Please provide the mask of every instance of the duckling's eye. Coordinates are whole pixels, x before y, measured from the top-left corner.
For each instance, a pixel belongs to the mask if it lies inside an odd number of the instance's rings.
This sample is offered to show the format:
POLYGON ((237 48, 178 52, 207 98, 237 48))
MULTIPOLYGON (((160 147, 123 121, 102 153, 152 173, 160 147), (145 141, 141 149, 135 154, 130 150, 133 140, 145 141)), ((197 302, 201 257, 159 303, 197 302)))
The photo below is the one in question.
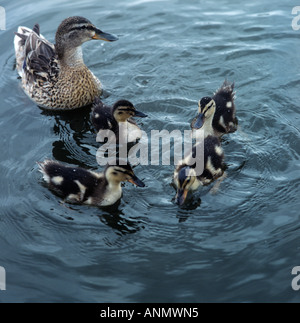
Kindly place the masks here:
POLYGON ((119 111, 121 112, 118 112, 119 115, 123 114, 123 112, 119 111))
POLYGON ((74 32, 70 32, 69 34, 69 38, 72 39, 76 39, 78 37, 76 32, 72 31, 74 32))
POLYGON ((117 176, 119 174, 116 172, 112 172, 112 175, 117 176))

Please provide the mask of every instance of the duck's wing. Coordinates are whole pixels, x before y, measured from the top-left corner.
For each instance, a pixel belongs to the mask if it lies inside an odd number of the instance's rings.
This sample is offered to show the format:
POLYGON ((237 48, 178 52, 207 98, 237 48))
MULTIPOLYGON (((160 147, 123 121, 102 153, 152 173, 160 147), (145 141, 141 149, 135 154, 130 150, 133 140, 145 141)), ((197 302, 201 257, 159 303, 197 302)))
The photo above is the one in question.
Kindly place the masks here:
POLYGON ((213 136, 208 136, 204 142, 204 158, 205 166, 204 171, 201 177, 202 182, 207 183, 216 179, 223 175, 225 169, 224 158, 224 152, 220 142, 220 138, 213 136))
POLYGON ((234 83, 231 83, 225 80, 221 87, 217 90, 213 97, 216 103, 216 110, 213 121, 213 125, 214 129, 221 133, 230 133, 236 131, 238 123, 236 116, 235 100, 234 83))
POLYGON ((110 130, 115 131, 115 129, 117 125, 112 115, 112 108, 106 105, 97 97, 96 97, 93 102, 92 109, 91 120, 96 131, 98 132, 101 130, 110 130))
POLYGON ((190 165, 190 167, 195 168, 203 163, 203 169, 202 173, 197 175, 198 180, 200 180, 203 185, 208 184, 215 179, 221 176, 225 170, 224 157, 224 152, 221 146, 220 140, 218 137, 209 135, 205 138, 204 142, 200 142, 193 146, 191 153, 186 157, 184 163, 190 165))
POLYGON ((17 32, 15 33, 14 44, 16 56, 16 67, 18 72, 21 77, 26 79, 27 82, 35 83, 51 81, 58 76, 59 70, 59 66, 55 50, 55 46, 44 38, 40 33, 40 29, 38 23, 31 29, 24 27, 19 27, 17 32))
POLYGON ((101 183, 104 182, 104 177, 100 174, 99 174, 80 168, 66 166, 62 164, 55 161, 49 160, 45 160, 44 162, 38 163, 40 172, 44 175, 42 176, 49 186, 50 189, 54 191, 68 202, 73 203, 86 203, 89 197, 93 196, 95 192, 101 183))

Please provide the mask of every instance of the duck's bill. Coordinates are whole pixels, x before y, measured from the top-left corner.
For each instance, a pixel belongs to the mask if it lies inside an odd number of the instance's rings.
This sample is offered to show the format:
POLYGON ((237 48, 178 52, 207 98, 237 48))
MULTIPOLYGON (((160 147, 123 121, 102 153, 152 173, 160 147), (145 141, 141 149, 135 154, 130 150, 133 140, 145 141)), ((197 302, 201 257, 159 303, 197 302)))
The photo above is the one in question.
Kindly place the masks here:
POLYGON ((128 181, 131 183, 139 187, 145 187, 145 185, 138 177, 134 176, 128 181))
POLYGON ((202 128, 202 127, 204 123, 204 114, 200 113, 198 115, 195 123, 194 126, 195 129, 199 129, 202 128))
POLYGON ((95 35, 91 38, 93 39, 98 40, 110 41, 108 42, 117 41, 119 38, 117 36, 109 33, 106 33, 98 29, 94 30, 96 31, 95 35))
POLYGON ((188 190, 180 189, 177 191, 176 200, 176 204, 180 205, 181 207, 184 204, 188 193, 188 190))
POLYGON ((135 111, 135 115, 133 116, 137 117, 141 117, 144 118, 148 116, 142 112, 138 111, 135 111))

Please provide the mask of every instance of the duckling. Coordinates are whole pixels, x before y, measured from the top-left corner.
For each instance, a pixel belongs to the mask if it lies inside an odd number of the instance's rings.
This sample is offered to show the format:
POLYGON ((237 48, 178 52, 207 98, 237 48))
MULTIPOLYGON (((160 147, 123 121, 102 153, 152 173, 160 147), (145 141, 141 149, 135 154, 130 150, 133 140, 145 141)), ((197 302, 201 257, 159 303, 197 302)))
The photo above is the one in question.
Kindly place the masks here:
POLYGON ((139 187, 144 187, 145 185, 134 173, 130 164, 115 166, 108 165, 103 173, 99 173, 87 170, 83 168, 66 166, 64 164, 51 160, 46 160, 38 164, 39 166, 39 170, 43 175, 44 180, 48 183, 50 189, 65 199, 64 200, 69 203, 99 206, 107 206, 115 204, 122 196, 121 182, 127 181, 139 187))
MULTIPOLYGON (((217 136, 221 136, 224 134, 236 132, 238 124, 238 120, 236 116, 236 110, 234 101, 234 97, 235 93, 233 92, 234 88, 234 83, 229 83, 226 79, 223 84, 216 92, 212 98, 216 105, 216 109, 212 123, 212 128, 208 130, 208 125, 205 130, 217 136)), ((202 111, 204 110, 207 103, 207 100, 199 101, 199 107, 198 111, 199 115, 192 120, 191 127, 195 132, 199 127, 200 124, 196 122, 199 117, 201 117, 202 111)))
POLYGON ((120 136, 122 136, 122 133, 126 128, 127 132, 127 143, 135 142, 141 138, 142 134, 141 130, 135 122, 131 117, 139 117, 143 118, 148 116, 142 112, 137 111, 133 104, 129 101, 125 100, 119 100, 112 106, 105 105, 97 96, 94 101, 92 109, 92 122, 97 132, 101 130, 109 130, 113 131, 116 136, 116 143, 119 143, 120 136))
POLYGON ((176 203, 183 206, 189 191, 197 190, 201 186, 210 184, 210 183, 223 175, 225 170, 224 156, 224 152, 221 146, 220 138, 214 135, 214 132, 211 130, 212 126, 212 122, 216 109, 216 105, 213 99, 206 97, 200 101, 201 107, 204 106, 196 121, 196 125, 203 134, 204 141, 195 144, 192 149, 191 153, 184 159, 179 164, 175 169, 174 174, 174 182, 177 188, 176 203), (197 161, 200 162, 203 157, 203 168, 201 173, 197 173, 197 161), (193 157, 193 163, 189 160, 193 157), (199 156, 199 151, 201 152, 199 156))
POLYGON ((70 110, 90 105, 93 101, 94 97, 102 94, 102 88, 101 83, 98 79, 87 67, 84 63, 81 44, 90 40, 103 40, 111 42, 119 39, 116 36, 102 31, 94 26, 89 20, 83 17, 75 16, 66 19, 62 21, 57 30, 55 38, 56 44, 52 44, 40 34, 40 28, 37 23, 32 30, 26 27, 19 27, 15 34, 14 43, 16 59, 16 68, 22 80, 22 86, 26 94, 39 106, 45 109, 58 110, 70 110))
POLYGON ((176 168, 174 172, 174 182, 177 189, 176 202, 179 205, 183 205, 185 201, 189 191, 195 191, 201 186, 207 185, 223 175, 225 170, 224 157, 224 153, 219 140, 217 137, 209 136, 204 139, 204 156, 200 156, 200 158, 204 158, 204 166, 203 170, 201 174, 197 174, 196 167, 196 162, 191 165, 187 162, 190 157, 197 158, 196 151, 197 149, 195 144, 190 155, 180 163, 176 168))

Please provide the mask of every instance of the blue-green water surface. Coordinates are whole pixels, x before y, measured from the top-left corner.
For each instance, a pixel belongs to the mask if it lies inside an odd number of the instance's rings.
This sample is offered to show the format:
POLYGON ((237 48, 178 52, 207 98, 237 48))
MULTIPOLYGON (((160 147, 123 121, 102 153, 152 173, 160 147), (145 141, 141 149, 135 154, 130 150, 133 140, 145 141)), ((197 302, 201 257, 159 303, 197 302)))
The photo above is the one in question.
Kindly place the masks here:
POLYGON ((0 30, 0 135, 1 139, 0 170, 0 265, 6 269, 6 291, 0 291, 0 302, 299 302, 300 294, 291 287, 293 267, 300 266, 300 245, 299 154, 300 32, 292 29, 292 8, 298 4, 294 1, 258 1, 222 0, 214 1, 182 0, 149 1, 145 0, 57 1, 10 0, 0 3, 6 10, 6 30, 0 30), (194 193, 184 208, 179 208, 173 201, 175 193, 172 183, 173 166, 136 166, 135 172, 146 184, 146 188, 137 188, 128 183, 124 187, 123 197, 119 205, 106 209, 84 206, 65 205, 44 186, 36 162, 50 158, 73 165, 101 171, 95 157, 98 146, 89 119, 89 111, 79 111, 69 114, 48 114, 39 109, 23 92, 14 65, 13 33, 19 25, 31 27, 36 23, 40 24, 42 34, 53 43, 56 28, 63 19, 73 15, 85 16, 100 28, 118 35, 120 40, 114 43, 90 42, 83 45, 85 63, 101 80, 105 89, 104 101, 110 104, 121 98, 130 100, 150 117, 142 120, 142 127, 148 134, 152 130, 187 130, 197 110, 197 101, 203 96, 211 95, 226 79, 235 82, 237 114, 240 130, 223 138, 227 167, 227 176, 214 195, 208 186, 194 193))

